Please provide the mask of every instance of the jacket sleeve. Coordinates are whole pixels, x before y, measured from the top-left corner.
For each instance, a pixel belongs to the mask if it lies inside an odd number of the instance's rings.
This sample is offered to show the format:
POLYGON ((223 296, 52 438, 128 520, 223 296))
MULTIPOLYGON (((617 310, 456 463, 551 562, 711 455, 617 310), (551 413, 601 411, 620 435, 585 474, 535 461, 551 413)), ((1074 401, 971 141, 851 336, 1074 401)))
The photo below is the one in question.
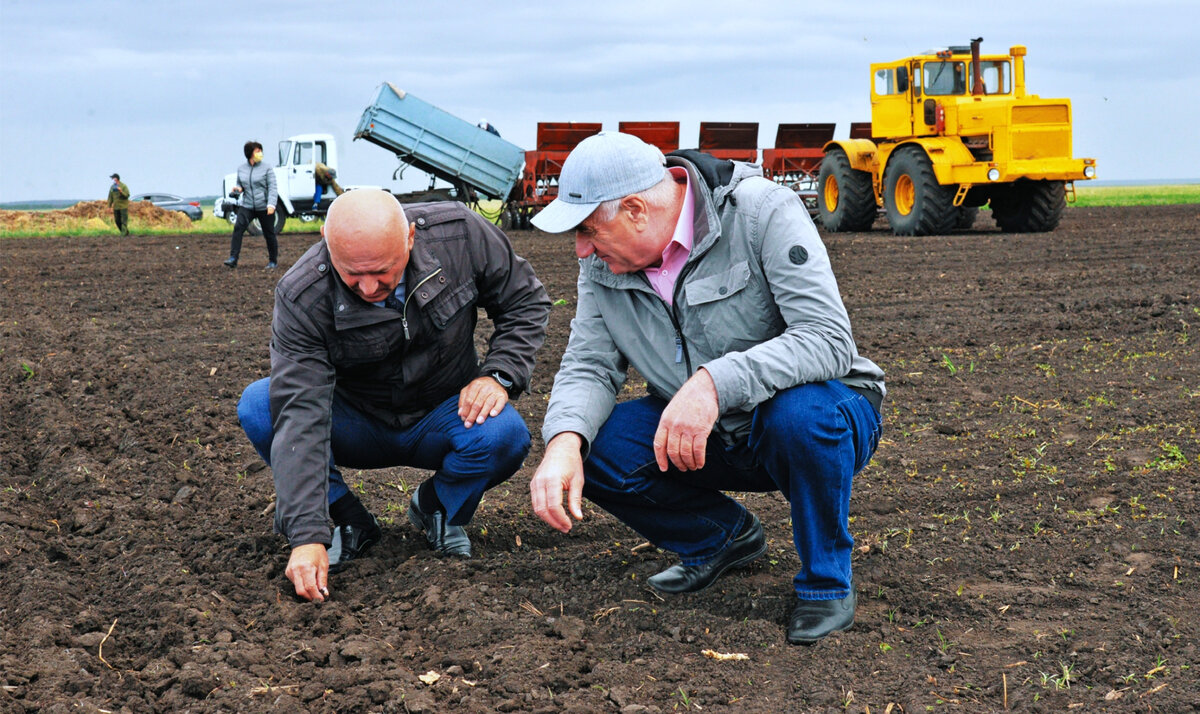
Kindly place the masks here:
POLYGON ((514 383, 511 394, 516 395, 528 389, 534 364, 534 355, 543 343, 551 305, 547 292, 528 262, 514 252, 505 234, 499 228, 472 212, 468 219, 470 223, 470 249, 474 255, 476 283, 479 294, 478 300, 495 326, 481 368, 481 375, 500 371, 510 376, 514 383))
POLYGON ((805 209, 793 191, 782 188, 767 193, 757 211, 758 235, 748 238, 757 242, 759 261, 777 308, 786 326, 781 334, 744 351, 730 353, 702 365, 712 376, 718 393, 720 413, 724 414, 734 410, 749 411, 779 391, 801 384, 840 378, 849 373, 856 351, 848 315, 843 304, 825 247, 805 209))
POLYGON ((596 435, 611 413, 627 374, 628 362, 620 353, 598 308, 594 293, 595 285, 585 278, 582 269, 577 285, 578 302, 575 318, 571 321, 569 341, 556 376, 542 430, 543 440, 547 443, 559 433, 574 432, 584 437, 584 458, 596 435))
POLYGON ((273 167, 264 167, 268 169, 266 170, 267 188, 266 207, 271 207, 276 206, 278 198, 278 191, 276 175, 273 167))
POLYGON ((331 544, 327 499, 329 466, 331 455, 331 412, 335 380, 335 372, 320 332, 297 306, 277 291, 272 328, 270 402, 274 434, 271 450, 271 461, 277 496, 275 529, 287 537, 292 547, 313 543, 331 544))

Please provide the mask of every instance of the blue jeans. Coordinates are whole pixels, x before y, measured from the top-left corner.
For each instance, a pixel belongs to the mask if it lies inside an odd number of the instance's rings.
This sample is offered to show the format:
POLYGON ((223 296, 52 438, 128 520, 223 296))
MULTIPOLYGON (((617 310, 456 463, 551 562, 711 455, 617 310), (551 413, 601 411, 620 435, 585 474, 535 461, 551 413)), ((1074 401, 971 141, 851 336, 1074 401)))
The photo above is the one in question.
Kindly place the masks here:
MULTIPOLYGON (((434 488, 446 511, 449 525, 463 525, 469 522, 484 492, 510 478, 520 467, 530 448, 529 432, 519 413, 509 404, 499 414, 467 429, 457 413, 458 394, 440 404, 417 423, 405 429, 395 429, 357 410, 335 395, 333 403, 328 499, 331 504, 349 491, 337 466, 365 469, 405 466, 434 470, 434 488)), ((238 416, 244 430, 257 451, 269 465, 273 432, 269 401, 269 377, 248 385, 238 405, 238 416)))
POLYGON ((709 439, 705 467, 698 471, 658 470, 651 443, 666 402, 653 396, 617 405, 595 439, 585 465, 584 495, 661 548, 678 553, 684 565, 698 565, 713 559, 738 535, 749 515, 744 507, 721 491, 780 491, 790 503, 794 543, 803 565, 793 581, 799 599, 826 600, 845 598, 850 592, 852 537, 847 526, 852 477, 869 462, 880 438, 881 415, 866 399, 837 381, 801 385, 781 391, 755 409, 749 438, 727 449, 715 433, 709 439))
POLYGON ((314 209, 318 208, 320 202, 323 195, 324 190, 324 186, 320 183, 316 181, 313 203, 313 207, 314 209))

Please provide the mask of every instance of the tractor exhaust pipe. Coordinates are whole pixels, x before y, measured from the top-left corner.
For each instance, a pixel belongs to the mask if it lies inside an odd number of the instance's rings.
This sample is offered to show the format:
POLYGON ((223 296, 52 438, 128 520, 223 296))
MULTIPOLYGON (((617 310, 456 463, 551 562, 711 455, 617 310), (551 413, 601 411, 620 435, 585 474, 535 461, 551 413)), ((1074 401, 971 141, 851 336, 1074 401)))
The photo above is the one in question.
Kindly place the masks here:
POLYGON ((980 45, 984 38, 980 37, 971 40, 972 74, 972 95, 983 95, 985 92, 980 64, 980 45))

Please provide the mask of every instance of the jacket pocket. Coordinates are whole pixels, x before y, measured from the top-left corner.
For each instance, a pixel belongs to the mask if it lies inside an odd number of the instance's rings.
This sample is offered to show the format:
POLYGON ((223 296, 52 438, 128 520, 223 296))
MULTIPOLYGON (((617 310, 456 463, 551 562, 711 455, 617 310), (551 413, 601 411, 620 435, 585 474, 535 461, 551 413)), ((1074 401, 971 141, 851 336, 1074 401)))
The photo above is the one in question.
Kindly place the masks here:
POLYGON ((455 287, 448 288, 432 298, 425 309, 434 325, 439 329, 445 329, 452 319, 465 307, 476 303, 478 294, 475 284, 468 282, 455 287))
POLYGON ((762 282, 753 280, 749 264, 743 260, 720 273, 691 281, 686 286, 686 297, 689 310, 685 313, 688 324, 684 331, 689 340, 701 347, 701 359, 718 357, 728 353, 744 351, 776 335, 780 330, 773 301, 762 282))
POLYGON ((685 290, 688 304, 692 306, 697 306, 727 299, 745 289, 749 282, 750 270, 748 262, 743 261, 733 265, 728 271, 688 282, 685 290))

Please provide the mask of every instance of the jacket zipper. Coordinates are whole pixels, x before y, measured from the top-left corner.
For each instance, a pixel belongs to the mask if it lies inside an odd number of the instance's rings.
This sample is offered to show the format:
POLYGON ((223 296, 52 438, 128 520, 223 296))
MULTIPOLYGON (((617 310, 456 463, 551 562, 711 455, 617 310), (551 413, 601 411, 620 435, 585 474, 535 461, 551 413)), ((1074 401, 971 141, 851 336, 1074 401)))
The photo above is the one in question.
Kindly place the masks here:
POLYGON ((411 340, 406 314, 409 301, 414 293, 426 282, 431 279, 443 270, 439 268, 423 279, 410 291, 406 291, 406 295, 401 315, 403 331, 407 342, 411 340))
POLYGON ((690 357, 683 335, 681 326, 678 320, 675 306, 678 302, 680 287, 694 268, 694 263, 687 263, 678 277, 673 287, 673 301, 669 307, 662 301, 669 314, 675 333, 675 341, 676 351, 675 360, 676 364, 686 361, 686 369, 689 376, 693 373, 690 357))

